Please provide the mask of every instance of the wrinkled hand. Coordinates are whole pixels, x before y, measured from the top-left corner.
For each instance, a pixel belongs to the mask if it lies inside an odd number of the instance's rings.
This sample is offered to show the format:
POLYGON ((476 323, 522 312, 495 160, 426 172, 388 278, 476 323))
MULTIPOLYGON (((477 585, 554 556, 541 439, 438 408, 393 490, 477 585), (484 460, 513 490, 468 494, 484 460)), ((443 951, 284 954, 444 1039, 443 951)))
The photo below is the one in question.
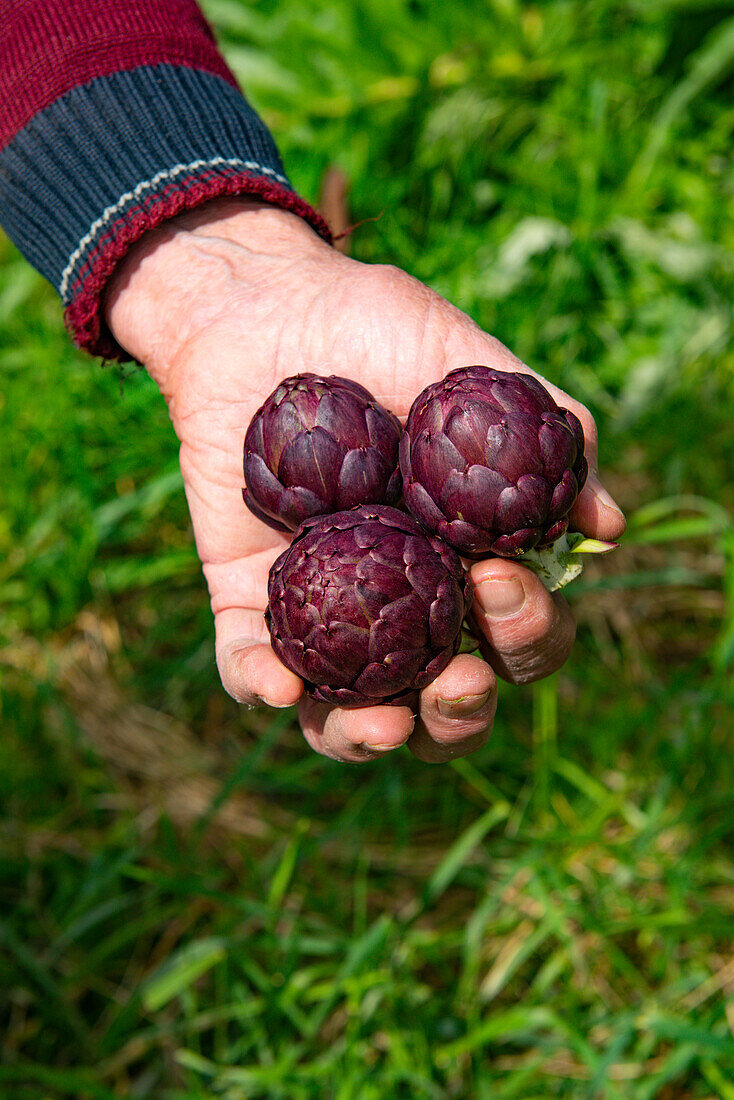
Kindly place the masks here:
MULTIPOLYGON (((444 299, 398 268, 356 262, 324 244, 298 216, 250 199, 226 199, 177 218, 145 236, 121 264, 109 289, 107 319, 119 343, 146 366, 164 395, 180 445, 180 461, 198 551, 209 588, 215 618, 217 662, 224 687, 237 701, 283 707, 299 702, 299 717, 306 739, 315 750, 342 761, 368 760, 405 743, 423 761, 440 761, 476 750, 488 739, 496 705, 496 673, 513 683, 531 682, 557 670, 568 656, 575 634, 574 620, 562 595, 549 593, 531 571, 513 561, 494 558, 470 566, 475 592, 473 619, 485 656, 459 654, 421 696, 418 716, 405 707, 380 706, 351 710, 330 707, 304 696, 302 681, 280 663, 271 649, 264 619, 269 568, 290 540, 257 521, 241 503, 243 436, 253 413, 283 377, 306 371, 354 378, 403 419, 419 391, 456 367, 480 362, 504 370, 528 369, 502 345, 444 299)), ((545 382, 555 399, 578 415, 585 433, 591 475, 572 512, 572 525, 589 536, 615 540, 624 529, 624 518, 600 484, 596 472, 597 441, 594 421, 586 408, 545 382)))

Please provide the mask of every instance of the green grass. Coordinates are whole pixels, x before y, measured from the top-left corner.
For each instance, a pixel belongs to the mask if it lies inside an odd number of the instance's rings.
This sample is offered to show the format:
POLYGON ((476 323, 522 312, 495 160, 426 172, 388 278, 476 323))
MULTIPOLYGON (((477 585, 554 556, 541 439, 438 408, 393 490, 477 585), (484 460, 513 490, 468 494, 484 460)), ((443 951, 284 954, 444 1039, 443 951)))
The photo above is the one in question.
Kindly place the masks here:
POLYGON ((158 393, 143 372, 101 367, 69 346, 55 295, 5 241, 0 242, 0 904, 0 1096, 21 1100, 143 1097, 158 1100, 401 1100, 731 1100, 734 1095, 734 892, 732 736, 734 725, 734 465, 732 457, 734 248, 734 3, 681 0, 541 4, 375 0, 211 0, 205 6, 236 72, 276 134, 294 184, 313 201, 326 166, 338 163, 351 179, 352 221, 372 218, 352 234, 355 257, 400 264, 447 295, 544 374, 588 403, 600 423, 602 467, 632 522, 623 550, 589 568, 568 591, 579 621, 578 644, 562 672, 529 690, 502 685, 496 731, 485 750, 452 766, 426 767, 404 752, 362 767, 332 764, 307 750, 289 712, 242 711, 221 691, 214 666, 211 621, 177 472, 177 444, 158 393))

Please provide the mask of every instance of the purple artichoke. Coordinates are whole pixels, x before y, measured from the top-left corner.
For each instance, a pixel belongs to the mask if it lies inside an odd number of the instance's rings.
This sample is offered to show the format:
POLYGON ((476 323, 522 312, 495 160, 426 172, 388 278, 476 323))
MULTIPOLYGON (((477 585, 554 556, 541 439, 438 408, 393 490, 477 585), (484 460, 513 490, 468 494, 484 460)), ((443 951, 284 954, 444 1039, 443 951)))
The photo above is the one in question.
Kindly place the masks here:
POLYGON ((269 606, 266 617, 274 651, 283 663, 305 681, 308 693, 318 700, 349 707, 383 704, 417 704, 417 692, 428 685, 444 669, 459 647, 461 624, 471 600, 471 590, 457 554, 438 539, 426 535, 411 517, 393 508, 371 505, 308 520, 299 527, 289 548, 274 563, 269 576, 269 606))
POLYGON ((477 558, 488 553, 514 558, 529 550, 549 546, 567 530, 567 515, 584 483, 588 472, 581 423, 573 413, 558 406, 542 385, 530 375, 503 372, 480 365, 454 369, 444 379, 424 389, 411 408, 399 450, 405 504, 426 530, 438 535, 464 555, 477 558))
POLYGON ((350 508, 363 503, 394 503, 400 495, 401 482, 398 464, 398 446, 402 430, 398 418, 381 406, 363 386, 346 379, 305 373, 283 380, 253 417, 246 434, 244 450, 245 502, 252 513, 268 525, 282 531, 292 531, 307 518, 350 508))

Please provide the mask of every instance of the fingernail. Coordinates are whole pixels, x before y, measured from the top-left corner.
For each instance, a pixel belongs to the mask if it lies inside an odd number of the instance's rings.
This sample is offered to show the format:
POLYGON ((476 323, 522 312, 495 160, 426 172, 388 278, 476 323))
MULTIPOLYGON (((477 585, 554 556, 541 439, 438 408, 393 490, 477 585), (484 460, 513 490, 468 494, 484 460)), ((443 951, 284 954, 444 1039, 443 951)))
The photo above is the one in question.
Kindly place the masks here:
POLYGON ((270 700, 265 697, 257 696, 262 705, 278 709, 285 709, 294 704, 287 703, 277 702, 270 700))
POLYGON ((437 708, 440 714, 447 718, 468 717, 477 713, 484 707, 489 700, 491 691, 476 695, 467 695, 449 699, 438 697, 437 702, 437 708))
POLYGON ((596 490, 597 499, 606 507, 620 515, 623 515, 622 511, 606 489, 601 486, 599 486, 596 490))
POLYGON ((371 752, 384 753, 395 750, 401 746, 395 743, 389 744, 381 743, 375 744, 365 743, 362 744, 363 749, 371 752))
POLYGON ((523 585, 518 578, 502 579, 495 579, 491 577, 479 585, 477 590, 480 608, 488 617, 499 619, 509 617, 518 613, 525 603, 526 595, 523 585))

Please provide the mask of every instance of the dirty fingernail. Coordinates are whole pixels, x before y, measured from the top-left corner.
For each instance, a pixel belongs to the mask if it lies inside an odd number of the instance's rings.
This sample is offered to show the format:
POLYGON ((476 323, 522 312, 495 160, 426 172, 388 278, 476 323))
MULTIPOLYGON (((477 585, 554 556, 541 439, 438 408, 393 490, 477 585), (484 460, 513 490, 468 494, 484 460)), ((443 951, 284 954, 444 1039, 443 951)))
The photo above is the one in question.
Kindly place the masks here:
POLYGON ((438 697, 437 702, 437 708, 440 714, 448 718, 469 717, 479 712, 489 700, 491 691, 476 695, 468 695, 450 699, 438 697))
POLYGON ((490 618, 504 618, 517 614, 522 608, 525 602, 526 596, 522 583, 518 578, 504 579, 496 579, 490 578, 478 587, 477 592, 480 609, 490 618))

